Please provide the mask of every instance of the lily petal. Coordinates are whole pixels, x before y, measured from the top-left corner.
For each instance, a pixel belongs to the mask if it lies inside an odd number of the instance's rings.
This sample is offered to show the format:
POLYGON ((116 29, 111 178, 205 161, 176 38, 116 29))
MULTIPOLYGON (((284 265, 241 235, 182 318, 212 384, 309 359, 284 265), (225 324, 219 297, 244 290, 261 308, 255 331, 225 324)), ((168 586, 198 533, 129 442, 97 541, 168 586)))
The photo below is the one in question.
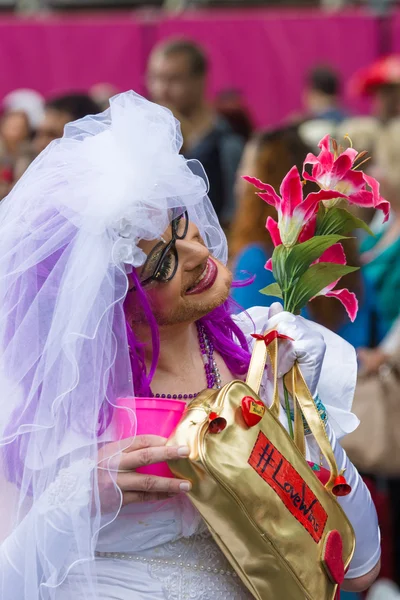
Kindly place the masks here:
POLYGON ((269 190, 270 187, 268 183, 267 185, 257 178, 249 176, 242 176, 242 179, 253 185, 259 190, 263 191, 264 190, 269 190))
POLYGON ((380 210, 383 212, 384 216, 383 222, 384 222, 388 221, 390 214, 390 209, 391 207, 389 202, 382 198, 381 197, 381 201, 374 207, 378 210, 380 210))
POLYGON ((316 262, 333 263, 342 265, 346 265, 346 256, 343 247, 341 243, 336 243, 326 250, 323 253, 320 257, 316 262))
POLYGON ((317 211, 319 202, 325 200, 330 200, 338 198, 346 198, 346 196, 334 190, 321 190, 317 192, 310 193, 299 206, 296 207, 296 214, 301 213, 303 216, 303 220, 307 221, 314 216, 317 211))
POLYGON ((358 301, 356 295, 352 292, 345 288, 345 289, 336 290, 328 291, 326 294, 327 297, 333 297, 338 299, 342 304, 345 308, 348 316, 353 323, 357 315, 358 309, 358 301))
POLYGON ((303 227, 299 235, 298 242, 299 243, 305 242, 313 237, 315 233, 316 227, 317 216, 316 214, 311 218, 310 218, 306 224, 303 227))
POLYGON ((373 192, 362 190, 358 192, 347 197, 349 203, 361 206, 374 208, 383 212, 384 216, 383 222, 386 222, 388 220, 390 213, 390 203, 381 197, 377 204, 373 192))
POLYGON ((272 258, 271 258, 265 263, 264 267, 265 269, 271 271, 272 273, 273 269, 272 262, 272 258))
POLYGON ((325 159, 322 165, 320 160, 321 154, 317 157, 313 153, 308 153, 303 164, 303 168, 302 175, 303 179, 317 183, 319 183, 319 180, 324 178, 327 173, 329 174, 331 168, 334 160, 327 157, 327 163, 325 159), (306 171, 306 165, 313 165, 312 171, 311 175, 306 171))
POLYGON ((363 173, 363 177, 364 181, 368 184, 372 191, 375 202, 378 203, 378 202, 380 198, 380 185, 378 181, 373 177, 363 173))
POLYGON ((363 177, 366 183, 368 184, 372 191, 375 209, 376 208, 383 211, 384 217, 384 223, 388 220, 390 213, 390 203, 384 199, 380 195, 380 184, 376 179, 371 176, 367 175, 363 172, 363 177))
POLYGON ((281 210, 283 215, 289 216, 293 215, 295 208, 303 202, 303 188, 299 172, 296 166, 293 166, 283 180, 280 189, 282 200, 281 210))
POLYGON ((341 155, 342 156, 344 155, 349 157, 352 163, 353 164, 358 155, 358 151, 353 148, 349 147, 351 148, 347 148, 341 155))
POLYGON ((348 170, 347 172, 336 185, 335 189, 346 195, 354 194, 366 187, 365 186, 364 174, 360 171, 348 170))
POLYGON ((329 133, 322 138, 318 144, 318 146, 321 150, 325 150, 326 151, 331 152, 330 141, 331 137, 329 133))
POLYGON ((281 245, 282 243, 281 237, 279 229, 278 224, 272 217, 268 217, 266 223, 266 228, 268 231, 271 237, 274 247, 281 245))
POLYGON ((317 182, 314 176, 309 174, 305 169, 305 166, 303 169, 302 175, 303 179, 313 182, 317 183, 317 182))
POLYGON ((343 178, 351 168, 353 164, 353 161, 347 154, 343 153, 334 161, 331 172, 331 176, 332 180, 339 180, 343 178))
MULTIPOLYGON (((347 264, 347 259, 343 247, 341 243, 336 243, 326 250, 314 263, 314 264, 322 262, 325 263, 329 263, 345 265, 347 264)), ((327 285, 318 295, 326 295, 334 289, 340 280, 340 278, 327 285)))
POLYGON ((279 212, 281 211, 282 200, 271 185, 269 190, 270 191, 258 192, 257 195, 268 204, 272 206, 279 212))

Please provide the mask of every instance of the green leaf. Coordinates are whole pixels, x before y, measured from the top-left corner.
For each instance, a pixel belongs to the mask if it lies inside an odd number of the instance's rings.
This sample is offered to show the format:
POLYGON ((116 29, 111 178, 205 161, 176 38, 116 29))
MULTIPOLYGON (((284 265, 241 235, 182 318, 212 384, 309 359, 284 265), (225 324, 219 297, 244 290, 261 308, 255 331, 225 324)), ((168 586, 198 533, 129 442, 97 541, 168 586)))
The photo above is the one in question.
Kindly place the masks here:
POLYGON ((328 209, 323 205, 323 202, 320 202, 317 214, 316 229, 317 231, 318 229, 320 224, 324 218, 326 213, 328 209))
POLYGON ((288 287, 291 288, 302 274, 305 273, 312 263, 316 260, 329 248, 333 245, 346 238, 339 235, 323 235, 314 237, 307 241, 293 247, 288 255, 284 266, 290 283, 288 287))
POLYGON ((282 244, 275 248, 272 256, 272 260, 273 274, 275 279, 278 283, 281 289, 284 290, 287 288, 287 275, 286 262, 288 254, 291 252, 291 249, 287 248, 282 244))
POLYGON ((273 283, 264 288, 260 290, 260 293, 267 295, 274 296, 282 299, 283 298, 282 293, 282 291, 278 283, 273 283))
POLYGON ((357 229, 363 229, 373 236, 375 235, 363 220, 356 217, 347 210, 342 208, 335 207, 326 211, 324 215, 321 214, 317 220, 317 225, 316 234, 317 236, 337 234, 348 234, 357 229))
POLYGON ((299 310, 305 306, 309 300, 315 296, 327 286, 345 275, 358 270, 358 267, 352 267, 345 265, 340 265, 332 263, 317 263, 309 268, 301 277, 293 288, 287 301, 286 309, 290 312, 294 312, 299 310))

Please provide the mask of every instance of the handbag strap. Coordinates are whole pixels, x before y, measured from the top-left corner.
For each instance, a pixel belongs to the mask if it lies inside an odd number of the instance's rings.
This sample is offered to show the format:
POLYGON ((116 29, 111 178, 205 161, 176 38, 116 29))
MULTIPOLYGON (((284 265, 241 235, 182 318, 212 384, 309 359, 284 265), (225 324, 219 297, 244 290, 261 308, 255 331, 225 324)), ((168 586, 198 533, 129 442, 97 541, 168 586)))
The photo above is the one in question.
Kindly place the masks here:
POLYGON ((273 401, 269 409, 274 416, 278 419, 280 410, 280 403, 277 376, 277 369, 278 351, 277 340, 274 340, 268 347, 263 339, 257 339, 254 344, 252 355, 246 380, 246 384, 258 395, 268 356, 270 356, 271 364, 275 366, 275 369, 273 366, 274 382, 274 392, 273 401))
POLYGON ((333 450, 326 432, 325 426, 318 411, 313 398, 301 372, 300 368, 297 361, 293 368, 284 378, 285 383, 294 400, 295 404, 298 403, 301 411, 321 451, 327 462, 330 472, 330 477, 325 486, 331 492, 338 474, 338 469, 333 450))
MULTIPOLYGON (((317 409, 313 398, 304 379, 297 361, 292 369, 285 375, 284 382, 293 399, 295 420, 294 425, 294 443, 305 457, 305 437, 303 419, 304 417, 329 467, 330 473, 330 478, 325 487, 331 492, 338 473, 337 463, 322 420, 317 409)), ((280 404, 277 367, 278 363, 278 339, 276 338, 267 345, 264 339, 256 339, 254 346, 246 380, 246 384, 258 395, 267 359, 269 355, 274 378, 274 387, 273 400, 269 410, 279 420, 280 404)))

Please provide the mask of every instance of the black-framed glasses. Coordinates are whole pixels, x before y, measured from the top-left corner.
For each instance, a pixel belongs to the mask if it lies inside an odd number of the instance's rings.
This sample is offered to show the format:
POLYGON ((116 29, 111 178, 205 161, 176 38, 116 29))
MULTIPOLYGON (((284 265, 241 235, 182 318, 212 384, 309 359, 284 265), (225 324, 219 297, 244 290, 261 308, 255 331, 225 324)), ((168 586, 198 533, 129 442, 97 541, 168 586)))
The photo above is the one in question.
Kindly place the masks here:
POLYGON ((159 242, 152 250, 148 256, 141 272, 140 282, 142 286, 147 285, 153 281, 157 282, 166 283, 170 281, 176 274, 178 266, 178 254, 176 248, 176 241, 184 239, 188 233, 189 220, 187 211, 185 211, 171 221, 171 228, 172 234, 171 239, 167 244, 163 241, 159 242))

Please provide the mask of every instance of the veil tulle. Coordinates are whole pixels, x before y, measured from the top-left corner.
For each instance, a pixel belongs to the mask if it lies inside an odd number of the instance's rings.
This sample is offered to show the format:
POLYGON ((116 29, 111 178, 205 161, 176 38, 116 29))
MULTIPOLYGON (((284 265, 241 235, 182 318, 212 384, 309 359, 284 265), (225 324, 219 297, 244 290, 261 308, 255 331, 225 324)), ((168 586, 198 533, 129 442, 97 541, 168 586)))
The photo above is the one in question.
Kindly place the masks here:
POLYGON ((191 164, 179 155, 182 139, 178 123, 168 110, 151 103, 130 91, 112 98, 108 111, 67 124, 63 138, 52 143, 34 162, 0 207, 0 597, 5 600, 55 600, 61 588, 65 598, 73 598, 82 587, 85 599, 97 600, 96 570, 93 558, 99 530, 116 518, 121 507, 121 495, 115 481, 120 453, 129 442, 120 440, 115 426, 116 398, 134 395, 123 303, 128 289, 127 272, 143 263, 145 255, 137 246, 139 239, 158 239, 169 224, 175 208, 186 208, 214 256, 225 263, 227 256, 226 241, 207 195, 207 184, 198 163, 191 164), (70 581, 69 572, 77 574, 70 581), (100 452, 102 468, 98 469, 100 452))

